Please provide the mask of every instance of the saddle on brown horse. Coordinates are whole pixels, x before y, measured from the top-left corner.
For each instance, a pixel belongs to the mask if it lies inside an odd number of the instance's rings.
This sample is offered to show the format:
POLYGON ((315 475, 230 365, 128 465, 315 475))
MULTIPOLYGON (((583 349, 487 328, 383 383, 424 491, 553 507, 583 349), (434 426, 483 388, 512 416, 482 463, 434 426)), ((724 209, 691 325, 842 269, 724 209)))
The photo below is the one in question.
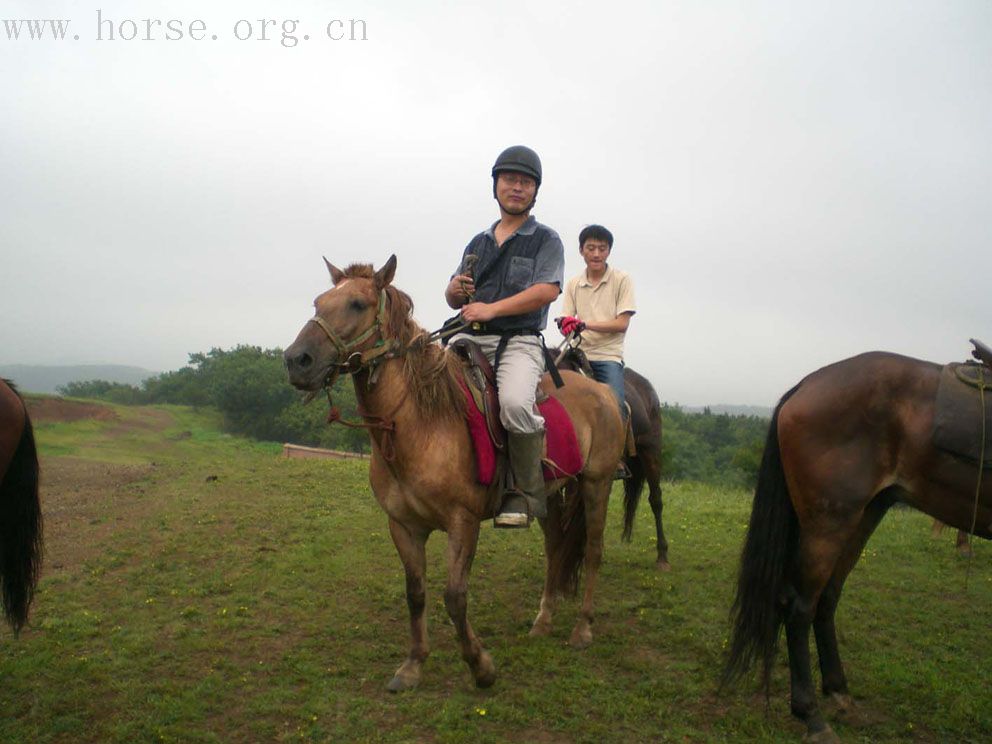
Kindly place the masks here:
POLYGON ((941 370, 935 406, 933 425, 933 443, 937 448, 982 465, 983 469, 992 469, 992 349, 976 340, 970 339, 975 346, 972 355, 978 360, 945 365, 941 370))

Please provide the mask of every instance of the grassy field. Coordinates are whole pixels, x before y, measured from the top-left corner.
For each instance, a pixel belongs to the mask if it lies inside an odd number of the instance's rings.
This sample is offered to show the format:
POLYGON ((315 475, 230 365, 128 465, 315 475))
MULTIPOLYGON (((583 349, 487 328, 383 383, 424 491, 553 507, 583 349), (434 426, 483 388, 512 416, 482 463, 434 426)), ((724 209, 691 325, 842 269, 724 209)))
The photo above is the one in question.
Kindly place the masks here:
MULTIPOLYGON (((673 572, 656 573, 650 511, 643 503, 632 544, 620 543, 620 499, 613 502, 592 648, 577 653, 565 644, 577 611, 574 600, 563 603, 551 638, 528 638, 541 587, 542 551, 539 530, 508 534, 485 528, 472 577, 469 615, 499 667, 499 680, 490 691, 474 688, 443 606, 443 533, 429 542, 428 618, 433 651, 418 691, 392 696, 384 687, 407 651, 407 617, 402 570, 368 485, 365 462, 281 459, 278 448, 221 435, 210 416, 179 408, 113 408, 111 415, 68 422, 42 417, 35 426, 42 451, 47 560, 29 626, 16 640, 5 627, 0 633, 0 742, 270 741, 589 742, 706 741, 797 741, 805 730, 788 716, 788 674, 783 655, 775 674, 769 707, 752 682, 720 698, 715 683, 726 642, 733 576, 750 505, 750 494, 691 484, 669 485, 664 493, 673 572)), ((856 711, 827 713, 844 741, 986 741, 992 738, 992 561, 988 543, 978 543, 971 565, 954 553, 951 531, 934 541, 925 516, 895 509, 883 522, 849 581, 837 618, 856 711)))

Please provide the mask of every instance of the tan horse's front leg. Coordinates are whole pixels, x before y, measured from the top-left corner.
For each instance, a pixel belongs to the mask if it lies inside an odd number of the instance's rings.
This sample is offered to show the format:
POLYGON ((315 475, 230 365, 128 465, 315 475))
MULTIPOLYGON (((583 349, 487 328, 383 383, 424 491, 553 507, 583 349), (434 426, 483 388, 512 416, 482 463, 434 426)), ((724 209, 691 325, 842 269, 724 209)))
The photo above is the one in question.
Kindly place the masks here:
POLYGON ((593 607, 593 598, 603 553, 603 537, 605 530, 607 508, 611 484, 611 480, 591 481, 582 479, 579 485, 579 496, 583 498, 586 515, 586 541, 584 563, 585 584, 582 603, 578 619, 570 637, 569 643, 573 648, 581 649, 590 645, 592 641, 593 607))
POLYGON ((426 563, 425 546, 428 532, 413 532, 400 522, 390 518, 389 523, 390 533, 405 568, 407 601, 410 615, 411 645, 408 657, 399 668, 387 686, 388 691, 397 692, 415 688, 420 682, 422 665, 429 654, 429 645, 425 614, 426 597, 425 586, 426 563))
POLYGON ((485 688, 492 685, 496 678, 496 668, 491 656, 484 648, 472 629, 467 616, 467 594, 468 578, 476 549, 480 527, 478 519, 465 511, 451 520, 448 533, 447 557, 448 579, 445 594, 446 608, 455 626, 463 658, 469 666, 478 687, 485 688))

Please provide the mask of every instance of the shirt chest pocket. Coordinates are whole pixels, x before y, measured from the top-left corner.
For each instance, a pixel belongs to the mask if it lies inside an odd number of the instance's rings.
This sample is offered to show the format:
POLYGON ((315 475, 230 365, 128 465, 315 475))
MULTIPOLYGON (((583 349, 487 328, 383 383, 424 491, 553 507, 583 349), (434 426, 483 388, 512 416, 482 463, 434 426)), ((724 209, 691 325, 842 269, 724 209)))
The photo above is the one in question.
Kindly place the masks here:
POLYGON ((507 272, 505 289, 513 293, 519 292, 529 287, 533 282, 533 277, 535 269, 535 260, 530 258, 515 256, 511 257, 507 272))

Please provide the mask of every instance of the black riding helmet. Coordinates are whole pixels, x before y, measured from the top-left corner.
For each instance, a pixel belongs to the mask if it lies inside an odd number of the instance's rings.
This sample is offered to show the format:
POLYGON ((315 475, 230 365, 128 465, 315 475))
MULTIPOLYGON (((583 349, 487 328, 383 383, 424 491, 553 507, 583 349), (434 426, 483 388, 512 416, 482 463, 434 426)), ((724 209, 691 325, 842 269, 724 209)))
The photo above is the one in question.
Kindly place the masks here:
POLYGON ((494 180, 500 172, 507 171, 519 172, 534 178, 539 187, 542 180, 542 168, 540 158, 534 150, 522 145, 516 145, 505 149, 498 157, 492 169, 492 176, 494 180))
POLYGON ((496 197, 496 183, 499 172, 509 171, 521 173, 533 177, 539 190, 542 180, 542 167, 540 159, 535 151, 523 145, 516 145, 508 148, 501 152, 492 168, 493 188, 493 196, 496 197))

